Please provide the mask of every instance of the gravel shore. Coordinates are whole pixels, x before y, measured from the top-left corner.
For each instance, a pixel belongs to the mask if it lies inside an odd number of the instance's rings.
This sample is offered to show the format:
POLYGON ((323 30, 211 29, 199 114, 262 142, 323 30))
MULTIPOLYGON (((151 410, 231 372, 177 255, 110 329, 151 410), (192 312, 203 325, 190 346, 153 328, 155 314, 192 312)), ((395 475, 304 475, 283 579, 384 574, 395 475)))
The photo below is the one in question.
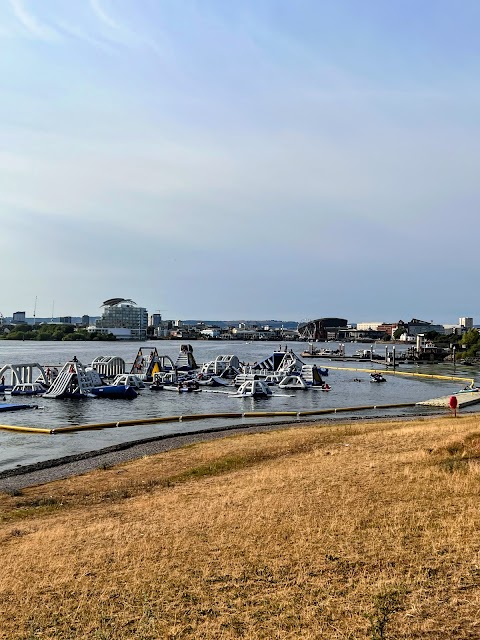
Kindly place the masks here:
MULTIPOLYGON (((246 426, 242 424, 225 427, 219 427, 190 432, 156 436, 151 438, 127 442, 101 449, 61 458, 44 461, 7 470, 0 473, 0 492, 15 492, 31 486, 44 484, 76 475, 80 475, 105 466, 111 466, 148 456, 182 447, 190 444, 209 441, 222 438, 231 435, 238 435, 264 432, 281 428, 301 427, 311 424, 338 424, 338 420, 323 418, 318 420, 311 419, 299 422, 289 423, 282 421, 267 423, 259 423, 246 426)), ((417 419, 421 416, 402 415, 394 416, 390 415, 350 418, 345 422, 360 421, 372 421, 408 419, 417 419)))
POLYGON ((0 492, 14 492, 30 486, 44 484, 57 480, 86 473, 92 470, 108 466, 116 465, 136 459, 182 447, 190 444, 218 439, 230 435, 257 433, 279 428, 305 425, 307 422, 288 424, 284 422, 277 422, 268 424, 240 425, 234 425, 190 432, 158 436, 146 439, 132 441, 97 450, 23 466, 0 472, 0 492))

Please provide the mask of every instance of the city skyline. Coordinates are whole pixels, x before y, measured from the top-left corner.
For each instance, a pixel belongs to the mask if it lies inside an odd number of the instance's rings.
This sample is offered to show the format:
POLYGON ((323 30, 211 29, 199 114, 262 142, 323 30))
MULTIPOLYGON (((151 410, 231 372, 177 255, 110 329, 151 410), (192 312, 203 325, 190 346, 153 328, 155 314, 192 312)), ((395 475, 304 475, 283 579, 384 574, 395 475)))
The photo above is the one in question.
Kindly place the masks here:
POLYGON ((480 198, 477 170, 479 141, 478 88, 480 4, 469 0, 457 5, 441 0, 384 2, 380 0, 324 2, 315 0, 226 3, 220 0, 178 1, 91 0, 84 2, 9 0, 0 5, 1 74, 0 245, 4 274, 0 312, 8 316, 18 309, 37 315, 49 318, 54 300, 57 315, 99 315, 102 300, 121 292, 153 312, 161 304, 164 317, 267 317, 299 320, 333 314, 344 318, 399 320, 408 307, 417 317, 455 324, 460 314, 479 317, 480 303, 476 298, 476 228, 480 198))
MULTIPOLYGON (((281 322, 302 324, 322 317, 341 317, 337 314, 318 314, 314 317, 308 318, 284 318, 269 316, 262 317, 258 316, 247 317, 247 316, 215 318, 211 316, 207 317, 191 316, 182 318, 170 317, 160 314, 162 320, 172 322, 176 321, 213 323, 218 322, 224 323, 233 322, 259 322, 266 323, 270 322, 277 323, 281 322)), ((377 317, 361 318, 350 316, 345 318, 349 324, 360 325, 394 323, 401 321, 406 322, 416 319, 429 323, 450 326, 462 326, 464 319, 476 321, 470 316, 458 316, 452 321, 444 321, 432 318, 423 318, 410 314, 405 314, 398 318, 377 317)), ((101 318, 102 313, 91 314, 87 313, 81 314, 69 314, 49 316, 30 315, 23 310, 16 310, 15 312, 4 314, 0 312, 0 321, 13 320, 15 315, 25 314, 24 321, 28 323, 55 322, 67 322, 66 318, 70 318, 72 323, 79 321, 84 317, 94 320, 101 318)), ((149 318, 158 313, 145 307, 149 318)), ((139 307, 143 307, 143 305, 134 304, 139 307)))

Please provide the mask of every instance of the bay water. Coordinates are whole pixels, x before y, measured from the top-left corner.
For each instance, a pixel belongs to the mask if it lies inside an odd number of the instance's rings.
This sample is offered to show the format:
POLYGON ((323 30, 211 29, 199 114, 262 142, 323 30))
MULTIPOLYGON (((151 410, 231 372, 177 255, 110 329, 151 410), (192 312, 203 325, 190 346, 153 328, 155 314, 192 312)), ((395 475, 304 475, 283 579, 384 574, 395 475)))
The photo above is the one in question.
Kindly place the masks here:
MULTIPOLYGON (((54 428, 87 423, 110 422, 151 417, 255 411, 303 411, 331 408, 416 402, 454 393, 466 385, 461 377, 474 378, 478 372, 477 368, 456 366, 455 371, 452 364, 428 365, 400 365, 398 371, 459 376, 459 381, 445 381, 389 375, 386 383, 371 384, 369 373, 374 368, 383 368, 382 363, 333 361, 323 358, 310 358, 303 361, 329 368, 328 382, 331 388, 327 394, 319 390, 291 391, 274 388, 274 397, 260 399, 231 397, 226 393, 211 393, 204 389, 199 393, 152 392, 146 387, 134 400, 81 399, 10 398, 7 394, 6 401, 33 404, 39 408, 0 414, 1 424, 54 428)), ((163 434, 178 433, 226 425, 278 421, 283 419, 276 417, 203 420, 181 423, 175 422, 49 435, 23 433, 0 430, 0 472, 19 466, 100 449, 104 447, 163 434)), ((97 356, 118 356, 126 360, 128 372, 140 347, 146 358, 155 347, 160 355, 169 355, 175 363, 181 345, 180 341, 124 342, 68 342, 0 341, 0 365, 35 363, 60 368, 75 356, 87 367, 97 356)), ((275 342, 205 341, 192 341, 193 352, 198 365, 223 354, 237 355, 241 362, 260 362, 281 346, 275 342)), ((327 415, 324 420, 341 420, 363 416, 430 415, 432 410, 417 407, 401 409, 383 409, 327 415)), ((309 346, 305 342, 282 343, 281 348, 291 349, 298 355, 309 346)), ((371 346, 347 343, 345 347, 347 357, 356 351, 371 346)), ((315 348, 338 349, 337 343, 316 343, 315 348)), ((376 345, 375 350, 381 356, 385 351, 385 345, 376 345)), ((284 422, 294 422, 296 418, 284 417, 284 422)), ((397 345, 397 354, 403 350, 397 345)))

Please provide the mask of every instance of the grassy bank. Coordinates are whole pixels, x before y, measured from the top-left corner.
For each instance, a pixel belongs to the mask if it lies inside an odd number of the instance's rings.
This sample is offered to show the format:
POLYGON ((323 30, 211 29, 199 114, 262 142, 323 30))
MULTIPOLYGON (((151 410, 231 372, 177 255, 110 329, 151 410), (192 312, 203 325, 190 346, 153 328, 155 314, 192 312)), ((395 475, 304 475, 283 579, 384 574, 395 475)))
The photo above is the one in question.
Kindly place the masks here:
POLYGON ((449 639, 480 638, 480 419, 476 416, 415 421, 311 427, 229 438, 173 451, 88 475, 22 491, 20 495, 0 495, 0 638, 11 639, 99 640, 181 638, 234 638, 449 639))

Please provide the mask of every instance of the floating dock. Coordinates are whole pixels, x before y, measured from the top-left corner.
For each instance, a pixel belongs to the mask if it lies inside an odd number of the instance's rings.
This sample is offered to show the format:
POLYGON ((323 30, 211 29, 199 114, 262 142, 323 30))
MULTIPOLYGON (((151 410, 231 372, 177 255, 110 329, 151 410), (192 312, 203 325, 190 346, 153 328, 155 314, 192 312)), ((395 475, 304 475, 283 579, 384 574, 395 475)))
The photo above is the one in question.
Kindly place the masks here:
MULTIPOLYGON (((457 405, 458 408, 480 403, 480 391, 470 391, 472 392, 465 391, 457 394, 453 394, 457 399, 458 404, 457 405)), ((428 400, 415 403, 422 406, 438 407, 449 408, 451 395, 428 400)))
POLYGON ((27 409, 37 408, 38 406, 37 405, 23 404, 4 403, 0 403, 0 412, 14 411, 18 410, 27 409))

